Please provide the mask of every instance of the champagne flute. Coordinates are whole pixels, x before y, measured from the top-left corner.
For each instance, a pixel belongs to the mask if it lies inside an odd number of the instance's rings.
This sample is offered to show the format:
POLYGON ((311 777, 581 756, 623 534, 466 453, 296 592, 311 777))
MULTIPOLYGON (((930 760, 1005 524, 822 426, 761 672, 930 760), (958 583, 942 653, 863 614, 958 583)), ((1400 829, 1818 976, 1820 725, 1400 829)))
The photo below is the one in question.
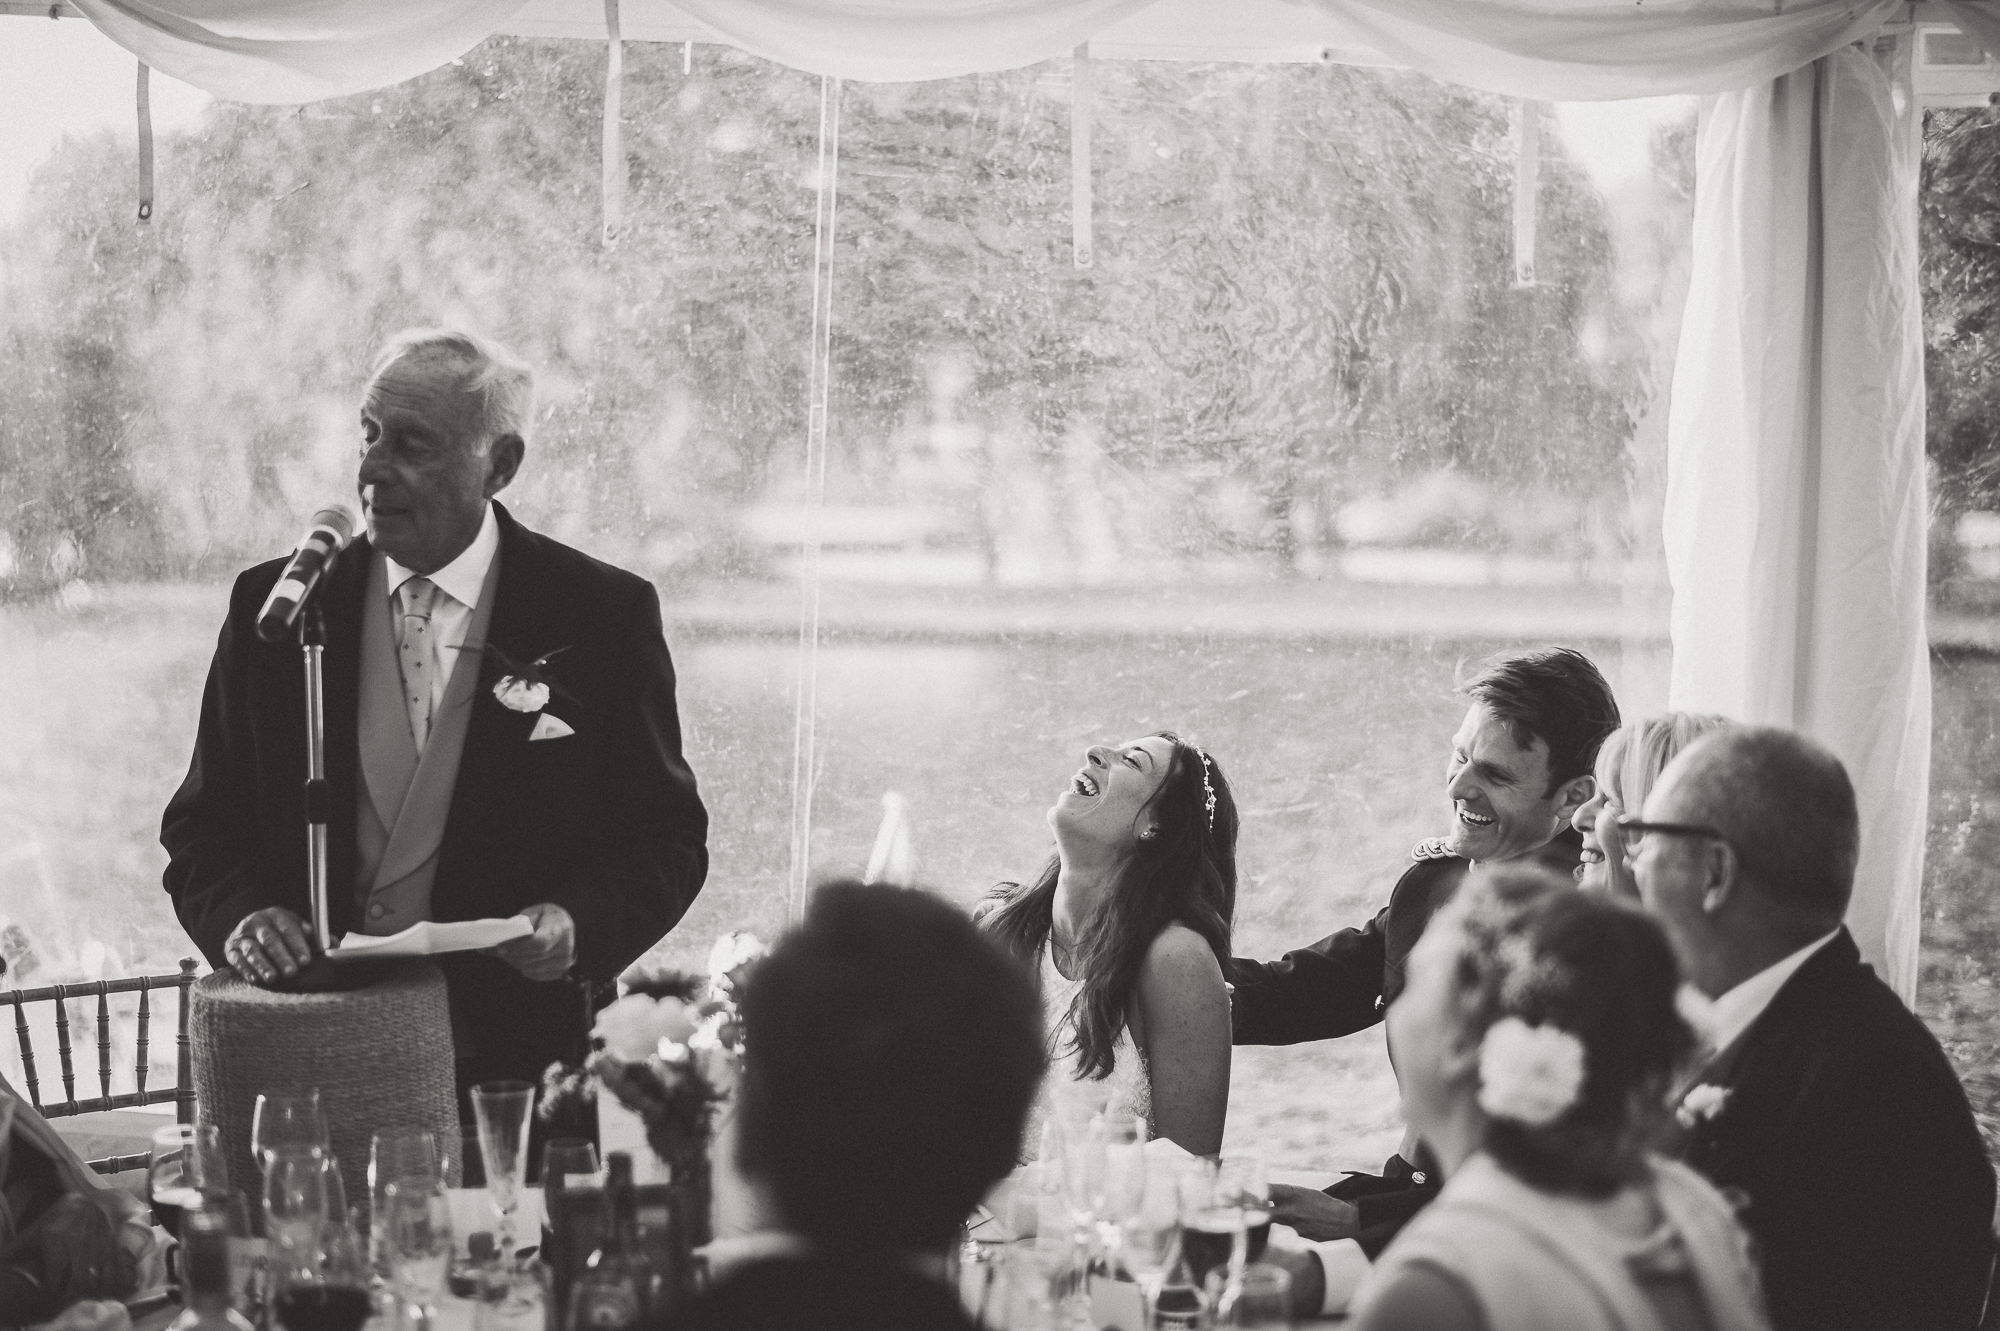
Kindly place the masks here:
POLYGON ((471 1092, 488 1192, 499 1220, 497 1239, 502 1264, 511 1263, 515 1253, 514 1220, 525 1178, 530 1119, 534 1105, 535 1086, 525 1081, 498 1081, 473 1085, 471 1092))
POLYGON ((447 1190, 440 1181, 407 1177, 385 1186, 393 1290, 416 1331, 426 1331, 432 1324, 437 1303, 444 1288, 453 1249, 451 1210, 447 1190))
POLYGON ((289 1244, 273 1266, 273 1310, 286 1331, 357 1331, 372 1312, 364 1259, 352 1230, 344 1223, 331 1220, 321 1225, 308 1242, 289 1244))
POLYGON ((390 1184, 406 1179, 437 1181, 442 1178, 436 1133, 419 1127, 381 1128, 372 1135, 368 1171, 370 1256, 373 1278, 385 1286, 390 1277, 390 1247, 387 1223, 386 1191, 390 1184))
POLYGON ((177 1239, 185 1211, 227 1198, 229 1190, 226 1163, 217 1128, 209 1124, 174 1124, 158 1128, 150 1137, 147 1192, 155 1224, 177 1239))

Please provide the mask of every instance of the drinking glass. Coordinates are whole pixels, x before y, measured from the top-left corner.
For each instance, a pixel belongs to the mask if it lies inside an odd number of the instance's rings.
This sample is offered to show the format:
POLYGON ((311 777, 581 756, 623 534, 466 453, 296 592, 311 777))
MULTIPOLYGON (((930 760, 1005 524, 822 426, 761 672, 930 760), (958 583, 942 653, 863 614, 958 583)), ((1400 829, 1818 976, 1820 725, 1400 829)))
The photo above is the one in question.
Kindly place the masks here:
POLYGON ((391 1286, 416 1331, 430 1327, 438 1300, 444 1288, 453 1249, 451 1214, 448 1192, 440 1181, 406 1178, 386 1185, 385 1202, 391 1259, 391 1286))
POLYGON ((226 1163, 216 1126, 205 1124, 173 1124, 155 1130, 150 1141, 147 1189, 155 1224, 177 1239, 184 1211, 228 1199, 229 1191, 226 1163))
POLYGON ((559 1237, 556 1232, 558 1211, 557 1198, 571 1180, 593 1179, 600 1169, 596 1147, 585 1138, 551 1138, 544 1146, 541 1173, 543 1193, 543 1229, 541 1245, 543 1260, 553 1266, 557 1264, 561 1256, 556 1247, 559 1237))
POLYGON ((1291 1305, 1291 1281, 1289 1273, 1279 1267, 1251 1262, 1234 1273, 1218 1270, 1208 1277, 1207 1290, 1213 1313, 1212 1327, 1265 1331, 1289 1331, 1294 1326, 1291 1305))
POLYGON ((327 1157, 320 1148, 281 1147, 271 1151, 266 1160, 263 1196, 266 1239, 273 1249, 286 1246, 301 1247, 316 1240, 318 1233, 330 1218, 327 1190, 327 1157))
POLYGON ((268 1249, 273 1313, 287 1331, 358 1331, 372 1311, 365 1264, 353 1231, 345 1223, 329 1220, 310 1233, 298 1232, 272 1244, 268 1249))
POLYGON ((330 1139, 317 1087, 303 1093, 260 1093, 255 1101, 251 1139, 252 1148, 260 1168, 267 1168, 270 1155, 277 1150, 287 1148, 307 1148, 330 1149, 330 1139))
POLYGON ((423 1128, 403 1127, 379 1129, 372 1135, 368 1171, 369 1199, 369 1252, 373 1278, 378 1284, 386 1285, 390 1276, 390 1249, 387 1225, 386 1190, 390 1184, 406 1179, 438 1181, 442 1178, 436 1134, 423 1128))
POLYGON ((514 1220, 525 1178, 529 1126, 536 1088, 525 1081, 499 1081, 473 1085, 471 1092, 487 1188, 499 1220, 497 1237, 502 1263, 511 1262, 515 1253, 514 1220))
POLYGON ((1181 1249, 1196 1287, 1201 1286, 1210 1272, 1222 1268, 1233 1270, 1242 1266, 1247 1243, 1247 1219, 1240 1203, 1238 1185, 1233 1177, 1226 1178, 1218 1157, 1200 1157, 1186 1163, 1179 1177, 1181 1249))
POLYGON ((1217 1170, 1217 1184, 1220 1195, 1226 1200, 1231 1200, 1243 1211, 1246 1238, 1244 1259, 1252 1263, 1260 1261, 1267 1247, 1274 1205, 1271 1200, 1266 1166, 1261 1155, 1253 1150, 1228 1153, 1220 1158, 1217 1170))

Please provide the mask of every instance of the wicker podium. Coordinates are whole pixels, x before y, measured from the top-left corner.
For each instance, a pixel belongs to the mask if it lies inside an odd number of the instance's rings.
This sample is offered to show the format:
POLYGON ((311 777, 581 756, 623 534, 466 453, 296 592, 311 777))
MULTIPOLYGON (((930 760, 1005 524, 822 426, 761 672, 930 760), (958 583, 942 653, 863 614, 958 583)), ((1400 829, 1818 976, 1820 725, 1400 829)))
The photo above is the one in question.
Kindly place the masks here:
POLYGON ((453 1073, 454 1054, 443 975, 432 962, 410 961, 388 966, 374 983, 344 992, 282 993, 251 986, 224 970, 210 974, 193 985, 190 1032, 196 1098, 203 1116, 218 1127, 233 1182, 257 1205, 262 1172, 250 1153, 255 1098, 262 1092, 303 1093, 318 1087, 350 1207, 366 1207, 369 1152, 373 1132, 384 1127, 423 1127, 441 1133, 440 1142, 455 1155, 459 1136, 453 1073))

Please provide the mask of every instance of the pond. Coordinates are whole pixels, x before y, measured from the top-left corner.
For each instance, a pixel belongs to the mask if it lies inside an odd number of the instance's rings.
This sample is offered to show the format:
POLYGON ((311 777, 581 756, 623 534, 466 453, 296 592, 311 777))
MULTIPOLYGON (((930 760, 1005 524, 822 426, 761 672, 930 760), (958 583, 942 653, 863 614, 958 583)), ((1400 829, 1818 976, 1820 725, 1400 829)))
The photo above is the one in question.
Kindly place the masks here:
MULTIPOLYGON (((936 635, 829 632, 820 648, 812 859, 815 875, 858 872, 869 856, 888 792, 902 796, 921 880, 967 905, 997 882, 1034 873, 1052 848, 1044 815, 1089 746, 1171 726, 1208 747, 1228 774, 1243 812, 1237 949, 1265 957, 1365 919, 1383 902, 1417 840, 1443 831, 1442 760, 1462 706, 1451 690, 1467 664, 1516 642, 1425 633, 1322 637, 1126 627, 1138 616, 1109 617, 1096 628, 936 635)), ((86 605, 0 608, 0 675, 11 697, 0 717, 0 921, 28 939, 11 943, 14 980, 26 984, 167 966, 190 950, 159 887, 158 811, 184 771, 201 685, 226 589, 195 585, 112 589, 86 605)), ((666 962, 697 967, 717 934, 736 927, 774 935, 786 917, 797 645, 779 634, 701 618, 679 624, 668 606, 688 752, 712 817, 712 872, 700 899, 659 950, 666 962)), ((1920 1008, 1956 1060, 1992 1140, 2000 1135, 2000 994, 1994 989, 2000 925, 1991 869, 2000 844, 2000 660, 1960 655, 1936 660, 1937 728, 1920 1008)), ((1228 1144, 1257 1145, 1286 1167, 1360 1167, 1379 1162, 1398 1137, 1395 1092, 1378 1030, 1298 1050, 1239 1050, 1233 1081, 1228 1144)), ((1633 712, 1656 708, 1663 693, 1663 644, 1578 641, 1601 660, 1633 712)))

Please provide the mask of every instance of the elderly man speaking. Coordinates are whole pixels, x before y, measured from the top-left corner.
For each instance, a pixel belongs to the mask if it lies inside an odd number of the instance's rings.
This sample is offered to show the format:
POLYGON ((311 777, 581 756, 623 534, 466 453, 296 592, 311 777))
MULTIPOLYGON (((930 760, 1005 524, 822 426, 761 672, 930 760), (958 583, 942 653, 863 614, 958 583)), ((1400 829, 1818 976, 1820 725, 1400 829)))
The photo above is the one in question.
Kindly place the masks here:
POLYGON ((1733 727, 1699 740, 1665 769, 1639 817, 1619 820, 1643 902, 1667 927, 1691 982, 1715 1002, 1706 1031, 1711 1054, 1678 1103, 1687 1163, 1745 1199, 1744 1221, 1760 1249, 1771 1320, 1777 1331, 1967 1331, 1979 1324, 1991 1269, 1994 1179, 1962 1088, 1935 1037, 1866 966, 1843 923, 1857 861, 1858 821, 1855 794, 1840 760, 1804 736, 1773 728, 1733 727))
MULTIPOLYGON (((532 374, 503 349, 467 333, 421 329, 393 337, 378 358, 361 402, 358 486, 367 528, 319 588, 328 629, 325 662, 330 917, 334 933, 393 934, 415 923, 526 914, 534 931, 489 953, 445 957, 460 1081, 536 1077, 550 1060, 579 1058, 587 1041, 586 1008, 574 984, 607 982, 679 921, 706 877, 706 814, 682 751, 673 670, 652 585, 524 528, 493 500, 521 467, 532 400, 532 374)), ((297 647, 258 640, 254 622, 285 561, 274 559, 238 577, 206 685, 190 770, 164 812, 165 883, 181 922, 209 960, 256 984, 282 983, 311 959, 304 825, 305 705, 297 647)))

